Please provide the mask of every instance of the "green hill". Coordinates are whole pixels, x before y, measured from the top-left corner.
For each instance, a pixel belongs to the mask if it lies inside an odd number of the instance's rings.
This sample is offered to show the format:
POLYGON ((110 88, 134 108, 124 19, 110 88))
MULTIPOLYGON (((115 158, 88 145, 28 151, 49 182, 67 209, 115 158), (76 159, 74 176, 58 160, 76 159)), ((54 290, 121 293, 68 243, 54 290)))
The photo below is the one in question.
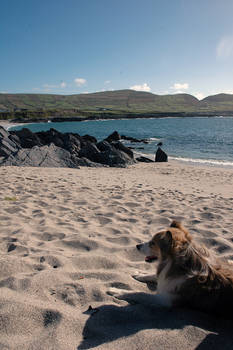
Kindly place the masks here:
POLYGON ((162 96, 146 92, 139 92, 131 90, 120 90, 116 91, 109 91, 86 94, 70 95, 35 94, 0 94, 0 109, 7 109, 12 110, 17 108, 22 109, 34 110, 37 109, 74 109, 87 110, 110 109, 120 111, 183 111, 191 108, 197 104, 198 100, 193 96, 186 94, 166 95, 162 96))
POLYGON ((96 113, 108 113, 112 114, 131 113, 204 113, 226 113, 231 112, 233 115, 233 95, 227 94, 221 94, 207 97, 200 101, 192 95, 186 94, 158 95, 147 92, 142 92, 130 90, 120 90, 116 91, 109 91, 85 94, 69 95, 41 94, 0 94, 0 113, 6 110, 10 113, 23 112, 35 112, 43 114, 47 111, 55 111, 61 115, 76 114, 77 115, 82 112, 86 115, 96 113))

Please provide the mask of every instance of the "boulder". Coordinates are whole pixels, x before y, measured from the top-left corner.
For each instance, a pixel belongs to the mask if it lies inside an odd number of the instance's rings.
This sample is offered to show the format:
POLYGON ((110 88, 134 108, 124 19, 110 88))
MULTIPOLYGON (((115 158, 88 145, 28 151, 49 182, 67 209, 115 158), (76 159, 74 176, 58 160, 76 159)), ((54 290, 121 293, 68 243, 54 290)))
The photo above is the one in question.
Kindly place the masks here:
POLYGON ((73 156, 71 157, 75 164, 77 164, 79 166, 96 167, 94 168, 99 167, 107 166, 108 165, 104 165, 99 163, 93 162, 88 159, 84 157, 80 158, 75 155, 71 155, 73 156))
POLYGON ((90 144, 83 147, 79 153, 79 156, 85 157, 93 162, 101 163, 101 164, 110 166, 111 167, 124 167, 130 164, 133 164, 134 162, 131 150, 128 150, 124 145, 120 150, 121 146, 117 144, 118 150, 115 146, 115 142, 111 143, 111 144, 105 140, 100 142, 96 145, 90 144))
POLYGON ((42 145, 39 138, 36 133, 34 133, 28 129, 27 128, 23 128, 23 129, 15 131, 10 132, 14 139, 15 134, 17 136, 20 143, 20 146, 23 148, 31 148, 34 146, 38 146, 42 145))
POLYGON ((81 137, 77 134, 69 133, 65 133, 63 136, 63 148, 67 150, 71 153, 77 153, 80 151, 81 147, 81 137))
POLYGON ((109 142, 105 140, 101 141, 96 145, 98 149, 102 152, 109 151, 111 148, 111 146, 109 142))
POLYGON ((108 136, 108 137, 104 140, 110 143, 114 141, 118 141, 122 138, 121 137, 117 131, 114 131, 113 133, 108 136))
POLYGON ((6 130, 2 127, 0 125, 0 157, 6 158, 12 154, 16 153, 20 147, 20 145, 10 138, 11 136, 11 134, 6 130))
POLYGON ((144 162, 148 163, 155 162, 149 158, 142 156, 138 157, 135 159, 139 162, 144 162))
POLYGON ((63 149, 58 147, 51 143, 49 146, 47 145, 39 147, 40 146, 35 146, 30 149, 21 149, 14 155, 10 155, 6 160, 1 163, 1 165, 19 166, 46 167, 62 167, 77 168, 78 166, 72 158, 69 152, 63 149))
POLYGON ((156 152, 155 158, 155 162, 166 162, 168 161, 168 157, 166 153, 159 147, 158 148, 156 152))
POLYGON ((79 152, 79 157, 84 157, 88 159, 93 162, 101 163, 100 151, 95 144, 88 142, 84 147, 83 146, 79 152))
POLYGON ((64 146, 64 142, 63 137, 64 139, 64 134, 61 133, 55 129, 51 128, 50 130, 46 131, 37 132, 36 135, 38 137, 40 145, 48 145, 52 143, 53 143, 57 146, 63 148, 64 146))
POLYGON ((115 147, 117 149, 125 153, 131 158, 133 159, 134 158, 134 154, 133 151, 124 145, 119 141, 117 142, 112 142, 112 144, 111 145, 115 147))
POLYGON ((146 139, 137 139, 133 137, 122 135, 121 134, 121 139, 124 140, 125 140, 135 143, 144 143, 146 144, 150 142, 146 139))
POLYGON ((8 134, 10 133, 1 126, 0 127, 0 140, 4 138, 8 138, 10 134, 8 134))
POLYGON ((111 148, 110 148, 106 151, 100 153, 100 163, 107 165, 108 165, 111 167, 125 167, 129 165, 134 163, 135 161, 126 153, 116 149, 113 145, 111 148))
POLYGON ((83 143, 85 144, 86 142, 90 142, 95 144, 97 143, 97 139, 94 137, 87 134, 81 137, 83 143))
POLYGON ((124 167, 135 162, 133 152, 119 141, 120 135, 116 132, 112 133, 106 140, 97 143, 96 138, 89 135, 82 136, 72 133, 61 133, 53 128, 48 131, 34 133, 25 127, 22 130, 9 132, 0 127, 0 165, 34 166, 53 167, 69 167, 90 166, 94 167, 101 166, 105 166, 124 167))

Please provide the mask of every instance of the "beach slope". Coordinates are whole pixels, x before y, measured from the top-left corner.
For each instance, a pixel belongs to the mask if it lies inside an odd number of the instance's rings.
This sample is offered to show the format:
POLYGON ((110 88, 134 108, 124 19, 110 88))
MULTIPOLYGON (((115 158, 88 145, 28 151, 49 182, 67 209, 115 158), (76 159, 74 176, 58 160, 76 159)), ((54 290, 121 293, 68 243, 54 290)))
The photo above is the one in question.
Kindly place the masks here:
POLYGON ((231 169, 200 167, 169 162, 161 164, 137 164, 126 169, 116 168, 86 168, 76 169, 0 167, 0 306, 0 349, 61 350, 92 349, 150 350, 155 349, 233 349, 232 321, 216 319, 200 312, 183 309, 164 310, 160 308, 154 309, 137 304, 131 305, 106 293, 112 287, 137 292, 153 293, 145 285, 134 280, 131 276, 136 273, 151 273, 155 268, 155 264, 147 264, 135 249, 135 245, 148 239, 160 229, 168 226, 173 218, 181 220, 195 238, 200 240, 217 253, 233 261, 233 174, 231 169))

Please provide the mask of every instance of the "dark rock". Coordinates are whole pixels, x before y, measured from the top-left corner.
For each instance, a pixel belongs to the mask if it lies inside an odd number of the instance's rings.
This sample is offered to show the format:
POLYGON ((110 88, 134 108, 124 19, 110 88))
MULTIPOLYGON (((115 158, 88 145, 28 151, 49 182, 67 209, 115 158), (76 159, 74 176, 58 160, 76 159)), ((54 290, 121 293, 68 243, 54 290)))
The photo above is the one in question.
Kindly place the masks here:
POLYGON ((16 153, 20 147, 20 145, 19 145, 11 139, 9 138, 11 137, 10 133, 6 130, 4 128, 0 127, 0 157, 6 158, 7 157, 13 153, 16 153))
POLYGON ((7 138, 8 138, 10 134, 8 134, 10 133, 1 126, 0 127, 0 139, 7 138))
POLYGON ((7 138, 5 138, 1 140, 0 155, 0 156, 7 157, 12 153, 14 153, 18 151, 18 147, 9 139, 7 138))
POLYGON ((159 147, 158 148, 156 152, 155 158, 155 162, 166 162, 168 161, 168 157, 166 153, 159 147))
POLYGON ((81 137, 77 134, 67 133, 63 135, 63 147, 67 150, 72 153, 78 153, 80 151, 81 147, 81 137))
POLYGON ((149 158, 142 156, 138 157, 135 159, 140 162, 144 162, 148 163, 155 162, 149 158))
POLYGON ((86 142, 90 142, 96 144, 97 143, 97 139, 94 137, 89 135, 85 135, 81 137, 83 142, 85 143, 86 142))
POLYGON ((94 168, 106 166, 108 165, 104 165, 99 163, 93 162, 88 159, 84 157, 80 158, 76 156, 73 156, 71 157, 75 165, 79 166, 96 167, 94 168))
POLYGON ((11 134, 9 135, 9 139, 15 143, 18 147, 21 147, 20 140, 20 139, 17 135, 11 134))
POLYGON ((96 138, 89 135, 82 136, 72 133, 61 133, 54 129, 47 131, 34 133, 25 128, 19 131, 15 131, 9 132, 0 127, 0 165, 31 166, 56 167, 69 167, 73 168, 81 166, 89 166, 93 167, 104 166, 115 166, 124 167, 135 162, 132 150, 125 146, 120 141, 113 141, 121 137, 116 131, 105 140, 97 143, 96 138), (106 140, 111 140, 111 143, 106 140))
POLYGON ((101 163, 100 151, 95 144, 91 143, 88 142, 84 147, 83 146, 79 152, 79 157, 84 157, 92 161, 93 162, 101 163))
POLYGON ((38 146, 42 145, 39 138, 36 133, 34 133, 28 129, 26 128, 24 128, 21 130, 11 132, 12 135, 16 135, 20 141, 20 146, 23 148, 31 148, 34 146, 38 146))
POLYGON ((108 151, 102 152, 100 154, 100 163, 108 165, 111 167, 125 167, 130 164, 133 164, 135 161, 127 154, 126 153, 116 149, 116 148, 112 146, 108 151))
POLYGON ((117 131, 114 131, 113 133, 108 136, 108 137, 104 140, 110 143, 114 141, 118 141, 122 138, 121 137, 117 131))
POLYGON ((140 143, 141 142, 146 144, 149 143, 147 139, 137 139, 129 136, 121 135, 121 139, 136 143, 140 143))
POLYGON ((102 152, 109 151, 111 148, 111 146, 109 142, 105 140, 103 141, 101 141, 96 145, 98 149, 102 152))
POLYGON ((132 150, 125 146, 120 142, 119 141, 117 142, 113 142, 112 145, 113 146, 117 149, 125 153, 131 158, 133 159, 134 158, 134 154, 132 150))
POLYGON ((63 134, 56 130, 52 128, 50 130, 46 131, 37 132, 36 134, 39 139, 41 144, 44 145, 48 145, 52 143, 54 143, 56 146, 61 147, 63 148, 64 144, 63 137, 64 139, 64 134, 63 134))
POLYGON ((52 142, 49 146, 47 145, 39 147, 40 146, 35 146, 30 149, 21 149, 14 155, 10 155, 6 160, 1 163, 1 165, 19 166, 46 167, 64 167, 77 168, 78 166, 71 157, 71 154, 67 151, 54 145, 52 142))
POLYGON ((98 149, 101 151, 100 156, 100 161, 102 164, 106 164, 110 166, 125 166, 134 162, 133 158, 134 158, 133 152, 128 148, 124 146, 121 142, 112 142, 111 144, 107 141, 106 140, 99 142, 97 145, 98 149))

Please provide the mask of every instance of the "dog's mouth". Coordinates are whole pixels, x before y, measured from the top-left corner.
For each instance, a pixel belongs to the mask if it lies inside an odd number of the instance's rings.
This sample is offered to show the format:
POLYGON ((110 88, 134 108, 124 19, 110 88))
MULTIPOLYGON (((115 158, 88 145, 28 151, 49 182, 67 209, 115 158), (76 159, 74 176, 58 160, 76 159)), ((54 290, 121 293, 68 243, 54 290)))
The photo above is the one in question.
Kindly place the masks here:
POLYGON ((155 256, 146 256, 145 259, 146 262, 150 263, 157 260, 157 257, 155 256))

